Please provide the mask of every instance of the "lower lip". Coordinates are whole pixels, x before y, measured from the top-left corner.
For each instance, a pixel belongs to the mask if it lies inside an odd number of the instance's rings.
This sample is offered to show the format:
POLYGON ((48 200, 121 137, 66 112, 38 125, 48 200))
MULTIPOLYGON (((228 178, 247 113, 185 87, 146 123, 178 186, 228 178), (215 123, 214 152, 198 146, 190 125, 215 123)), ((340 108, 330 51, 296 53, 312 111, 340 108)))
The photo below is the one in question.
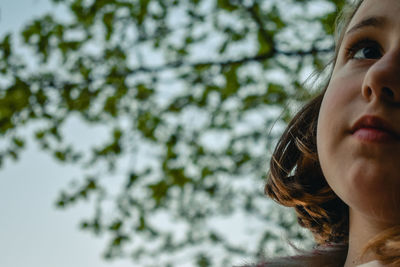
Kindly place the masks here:
POLYGON ((388 132, 379 129, 371 128, 361 128, 356 131, 352 134, 361 141, 371 142, 382 143, 388 143, 393 142, 397 140, 396 136, 388 132))

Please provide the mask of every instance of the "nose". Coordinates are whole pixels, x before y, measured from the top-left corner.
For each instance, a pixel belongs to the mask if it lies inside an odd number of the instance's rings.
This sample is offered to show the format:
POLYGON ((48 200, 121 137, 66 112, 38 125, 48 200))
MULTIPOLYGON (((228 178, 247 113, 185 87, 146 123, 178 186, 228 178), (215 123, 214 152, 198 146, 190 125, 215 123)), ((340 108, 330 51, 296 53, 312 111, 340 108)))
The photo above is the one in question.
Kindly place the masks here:
POLYGON ((374 63, 369 69, 366 74, 362 87, 362 93, 363 97, 369 101, 373 101, 374 97, 377 100, 384 101, 388 103, 396 104, 400 104, 400 58, 399 54, 397 55, 387 53, 381 58, 374 63))

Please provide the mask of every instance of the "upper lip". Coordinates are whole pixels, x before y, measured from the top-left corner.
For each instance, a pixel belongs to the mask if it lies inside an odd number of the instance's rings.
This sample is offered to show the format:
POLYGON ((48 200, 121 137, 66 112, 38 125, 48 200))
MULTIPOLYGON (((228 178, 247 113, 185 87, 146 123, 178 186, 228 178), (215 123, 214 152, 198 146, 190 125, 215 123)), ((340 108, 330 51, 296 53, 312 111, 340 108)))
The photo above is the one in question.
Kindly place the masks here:
POLYGON ((372 128, 382 130, 391 134, 398 138, 400 137, 400 134, 395 130, 393 126, 389 123, 383 119, 377 116, 371 115, 365 115, 355 122, 355 123, 351 129, 352 134, 353 133, 362 128, 372 128))

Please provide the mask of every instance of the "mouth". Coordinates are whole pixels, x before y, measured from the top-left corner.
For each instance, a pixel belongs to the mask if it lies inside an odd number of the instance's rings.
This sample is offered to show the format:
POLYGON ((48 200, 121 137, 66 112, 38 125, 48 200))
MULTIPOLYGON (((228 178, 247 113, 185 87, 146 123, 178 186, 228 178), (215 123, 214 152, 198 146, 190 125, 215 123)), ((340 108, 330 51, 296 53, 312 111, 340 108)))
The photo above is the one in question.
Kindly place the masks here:
POLYGON ((358 120, 351 129, 351 133, 357 138, 362 141, 370 142, 385 143, 396 141, 400 141, 400 136, 388 122, 376 116, 369 115, 365 115, 358 120))

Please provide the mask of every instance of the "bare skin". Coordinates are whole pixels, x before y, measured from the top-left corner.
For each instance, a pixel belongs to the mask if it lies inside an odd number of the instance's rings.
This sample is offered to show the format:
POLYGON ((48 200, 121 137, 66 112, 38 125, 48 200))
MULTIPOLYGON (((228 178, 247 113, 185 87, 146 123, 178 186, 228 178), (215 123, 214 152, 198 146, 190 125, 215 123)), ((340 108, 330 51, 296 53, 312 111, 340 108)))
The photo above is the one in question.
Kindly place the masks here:
MULTIPOLYGON (((382 222, 376 222, 368 218, 363 218, 363 214, 359 214, 354 210, 350 212, 350 229, 349 244, 349 248, 346 260, 344 267, 351 267, 366 263, 375 260, 374 256, 370 254, 365 255, 362 259, 360 258, 361 252, 365 244, 372 238, 383 230, 393 225, 389 225, 385 226, 382 222)), ((384 266, 377 262, 375 266, 384 266)))
POLYGON ((365 0, 351 21, 344 37, 333 73, 322 103, 318 121, 317 138, 317 146, 321 167, 329 185, 335 192, 349 207, 350 214, 349 247, 345 267, 352 267, 375 260, 372 254, 360 259, 362 250, 369 240, 382 231, 400 223, 400 167, 400 138, 387 136, 384 131, 376 130, 366 127, 356 130, 354 126, 364 117, 370 116, 386 122, 396 134, 400 132, 400 0, 365 0))

